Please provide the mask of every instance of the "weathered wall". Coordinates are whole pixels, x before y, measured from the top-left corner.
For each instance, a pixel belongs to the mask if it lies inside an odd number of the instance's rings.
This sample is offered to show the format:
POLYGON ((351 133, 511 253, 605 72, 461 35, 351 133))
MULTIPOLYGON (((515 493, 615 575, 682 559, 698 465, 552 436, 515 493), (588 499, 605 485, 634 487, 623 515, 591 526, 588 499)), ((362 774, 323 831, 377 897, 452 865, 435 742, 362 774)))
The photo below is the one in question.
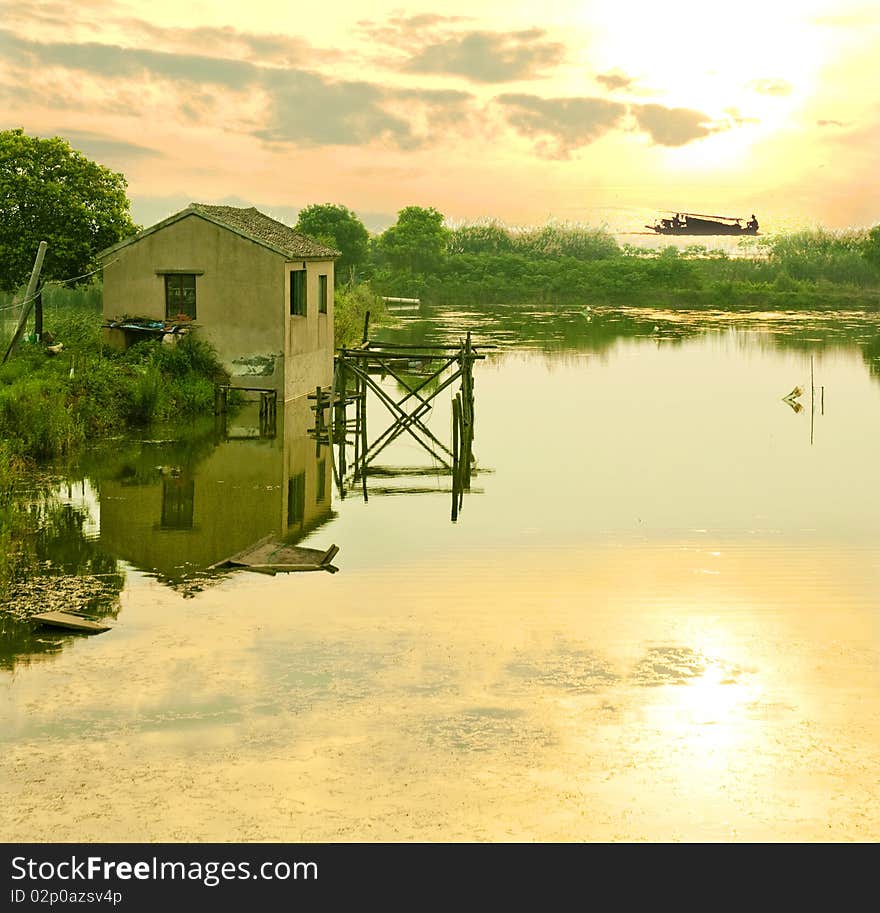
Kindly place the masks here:
POLYGON ((114 319, 124 315, 149 317, 159 320, 165 319, 165 286, 163 269, 196 272, 196 321, 199 334, 213 345, 237 385, 284 389, 284 361, 286 322, 284 257, 196 215, 189 215, 109 255, 104 271, 104 318, 114 319))
POLYGON ((285 347, 287 371, 284 399, 289 400, 312 391, 318 386, 329 388, 332 384, 334 344, 334 264, 332 260, 320 261, 288 261, 285 265, 285 347), (306 316, 290 315, 290 271, 301 270, 305 265, 306 275, 306 316), (318 277, 322 274, 327 276, 328 290, 327 314, 318 313, 318 277))

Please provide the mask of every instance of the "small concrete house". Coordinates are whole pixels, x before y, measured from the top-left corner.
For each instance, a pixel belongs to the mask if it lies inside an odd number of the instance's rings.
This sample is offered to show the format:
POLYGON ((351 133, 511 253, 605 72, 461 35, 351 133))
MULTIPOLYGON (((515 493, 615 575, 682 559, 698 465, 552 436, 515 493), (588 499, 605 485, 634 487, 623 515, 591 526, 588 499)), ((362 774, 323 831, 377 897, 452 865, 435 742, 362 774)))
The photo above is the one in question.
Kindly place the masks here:
POLYGON ((332 382, 334 345, 334 260, 340 253, 251 208, 195 204, 101 253, 104 277, 103 315, 107 342, 121 348, 130 343, 145 325, 157 332, 186 325, 213 345, 234 386, 274 390, 284 402, 332 382))

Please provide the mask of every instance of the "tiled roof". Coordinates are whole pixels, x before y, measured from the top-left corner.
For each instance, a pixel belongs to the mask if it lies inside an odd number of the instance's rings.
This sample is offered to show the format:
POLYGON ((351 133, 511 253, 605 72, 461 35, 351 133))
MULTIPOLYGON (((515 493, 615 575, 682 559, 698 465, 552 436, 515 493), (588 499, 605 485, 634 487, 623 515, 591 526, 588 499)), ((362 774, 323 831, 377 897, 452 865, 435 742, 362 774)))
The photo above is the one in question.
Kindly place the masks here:
POLYGON ((196 215, 223 226, 238 235, 272 250, 290 259, 330 259, 340 256, 340 252, 298 232, 252 207, 244 208, 193 203, 189 207, 146 229, 134 236, 126 239, 100 252, 99 257, 105 257, 186 217, 196 215))
POLYGON ((303 257, 310 258, 329 258, 339 256, 339 252, 304 235, 252 207, 248 208, 192 203, 189 208, 206 216, 213 221, 222 223, 237 232, 279 252, 292 259, 303 257))

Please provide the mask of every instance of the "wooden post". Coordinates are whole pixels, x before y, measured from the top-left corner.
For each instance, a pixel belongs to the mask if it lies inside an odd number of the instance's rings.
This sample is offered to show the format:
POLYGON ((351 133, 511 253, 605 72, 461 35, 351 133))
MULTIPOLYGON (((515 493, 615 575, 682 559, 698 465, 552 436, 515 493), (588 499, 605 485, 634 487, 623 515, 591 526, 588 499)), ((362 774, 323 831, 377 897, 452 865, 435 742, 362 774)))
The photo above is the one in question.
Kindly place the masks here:
POLYGON ((366 344, 368 340, 369 326, 370 316, 370 312, 368 309, 365 314, 363 334, 362 339, 362 343, 366 344))
POLYGON ((361 397, 360 393, 361 383, 360 377, 356 373, 354 376, 354 401, 355 408, 354 431, 354 455, 355 475, 357 475, 359 463, 360 451, 361 407, 361 397))
POLYGON ((364 502, 368 502, 367 481, 367 454, 368 450, 367 427, 367 412, 366 408, 367 396, 367 383, 361 378, 362 397, 361 402, 361 420, 360 424, 361 438, 361 475, 362 493, 364 502))
POLYGON ((461 408, 460 395, 457 393, 453 401, 452 411, 453 455, 452 478, 452 500, 451 521, 457 521, 459 503, 459 473, 460 469, 459 440, 459 428, 461 420, 461 408))
POLYGON ((22 305, 22 310, 17 327, 1 363, 5 363, 20 340, 27 322, 35 295, 40 274, 47 247, 47 241, 41 241, 39 245, 31 275, 22 305))
POLYGON ((42 291, 42 283, 40 283, 37 290, 34 304, 35 326, 35 337, 37 342, 42 342, 43 330, 43 314, 42 291))

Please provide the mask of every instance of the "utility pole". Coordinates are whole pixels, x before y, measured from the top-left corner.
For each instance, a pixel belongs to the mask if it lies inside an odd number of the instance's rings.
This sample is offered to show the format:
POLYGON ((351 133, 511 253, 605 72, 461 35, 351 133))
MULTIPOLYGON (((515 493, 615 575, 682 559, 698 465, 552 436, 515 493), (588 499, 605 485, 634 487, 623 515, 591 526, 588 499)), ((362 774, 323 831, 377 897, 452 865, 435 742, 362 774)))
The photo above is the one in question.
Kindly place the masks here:
POLYGON ((30 313, 47 247, 47 241, 41 241, 37 253, 23 303, 23 307, 16 330, 1 363, 4 364, 20 340, 23 333, 30 313))

